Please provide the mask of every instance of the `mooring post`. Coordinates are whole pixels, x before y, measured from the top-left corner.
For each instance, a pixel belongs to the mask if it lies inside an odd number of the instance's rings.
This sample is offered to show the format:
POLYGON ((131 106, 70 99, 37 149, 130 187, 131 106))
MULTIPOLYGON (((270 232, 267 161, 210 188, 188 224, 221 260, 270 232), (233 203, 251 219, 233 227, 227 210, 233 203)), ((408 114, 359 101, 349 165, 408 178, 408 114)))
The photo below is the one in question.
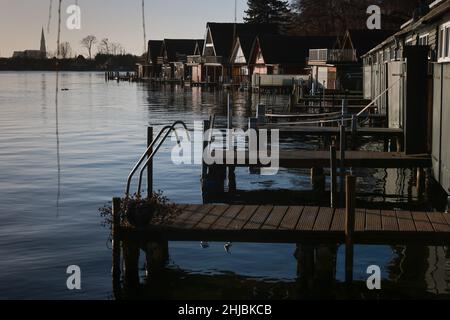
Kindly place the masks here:
POLYGON ((228 92, 227 99, 227 129, 230 130, 232 129, 232 111, 230 98, 230 94, 228 92))
POLYGON ((357 127, 357 116, 356 114, 352 114, 351 127, 351 132, 352 144, 354 148, 356 145, 357 127))
POLYGON ((341 199, 342 203, 344 202, 344 198, 345 184, 344 186, 345 178, 345 173, 344 175, 345 169, 345 159, 346 139, 346 129, 345 127, 342 123, 340 126, 340 177, 340 181, 341 199))
MULTIPOLYGON (((151 198, 153 194, 153 159, 150 159, 147 168, 147 190, 148 198, 151 198)), ((148 127, 147 130, 147 149, 153 142, 153 127, 148 127)), ((149 150, 148 155, 147 153, 148 158, 149 158, 153 150, 149 150)))
POLYGON ((337 181, 337 165, 336 152, 336 148, 334 145, 330 147, 330 203, 332 208, 336 208, 337 204, 337 197, 336 199, 337 191, 336 185, 337 181))
POLYGON ((353 280, 353 273, 354 245, 354 232, 355 218, 356 196, 356 177, 352 176, 347 176, 346 181, 346 213, 345 236, 345 279, 347 284, 350 284, 353 280))
POLYGON ((256 116, 258 124, 265 124, 266 122, 266 106, 263 104, 258 104, 257 107, 256 112, 256 116))
POLYGON ((207 150, 209 141, 208 142, 208 137, 206 133, 210 126, 210 122, 208 120, 204 120, 203 123, 203 140, 202 159, 202 181, 204 186, 205 182, 205 181, 207 173, 207 165, 205 161, 205 151, 207 150))
POLYGON ((423 191, 425 188, 425 171, 422 167, 418 167, 416 172, 417 178, 417 196, 420 197, 422 196, 423 191))
POLYGON ((120 291, 121 263, 120 237, 121 203, 121 198, 113 198, 112 207, 112 254, 112 264, 113 286, 113 290, 116 298, 120 297, 120 291))

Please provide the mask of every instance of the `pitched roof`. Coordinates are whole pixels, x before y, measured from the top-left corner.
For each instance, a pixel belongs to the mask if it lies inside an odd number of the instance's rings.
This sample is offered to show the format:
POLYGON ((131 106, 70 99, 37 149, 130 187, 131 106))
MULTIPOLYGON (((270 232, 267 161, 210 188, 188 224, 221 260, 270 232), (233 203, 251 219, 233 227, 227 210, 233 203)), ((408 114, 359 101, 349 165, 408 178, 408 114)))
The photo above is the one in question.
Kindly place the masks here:
POLYGON ((450 0, 444 0, 430 8, 431 9, 427 14, 420 18, 416 21, 411 20, 406 23, 404 28, 384 40, 363 55, 365 56, 384 47, 387 44, 393 42, 397 38, 408 34, 424 24, 435 21, 450 11, 450 0))
POLYGON ((169 61, 176 61, 178 55, 193 55, 197 44, 198 43, 204 40, 200 39, 164 39, 164 47, 166 51, 167 57, 169 61))
MULTIPOLYGON (((254 41, 255 41, 255 37, 246 35, 243 35, 236 38, 235 46, 234 44, 233 49, 233 50, 237 49, 236 47, 239 41, 239 43, 241 48, 244 55, 246 61, 248 62, 250 59, 250 57, 254 41)), ((235 54, 234 50, 232 53, 232 55, 235 54)), ((231 59, 236 58, 232 56, 231 59)))
POLYGON ((266 64, 306 64, 306 60, 309 54, 309 49, 322 49, 333 48, 337 38, 333 36, 258 36, 258 42, 266 64))
POLYGON ((279 34, 278 27, 276 24, 263 24, 241 23, 233 24, 235 23, 219 23, 207 22, 207 28, 209 28, 214 45, 215 51, 217 56, 222 56, 225 61, 229 60, 233 46, 234 34, 236 28, 236 36, 246 36, 254 38, 259 35, 274 35, 279 34))
POLYGON ((366 53, 375 46, 390 36, 395 33, 395 31, 389 30, 368 30, 348 30, 347 33, 349 36, 355 50, 358 58, 366 53))
POLYGON ((163 43, 163 41, 161 40, 149 40, 148 43, 148 56, 149 54, 148 59, 149 63, 151 60, 154 64, 156 62, 157 58, 157 57, 161 55, 161 51, 163 43))

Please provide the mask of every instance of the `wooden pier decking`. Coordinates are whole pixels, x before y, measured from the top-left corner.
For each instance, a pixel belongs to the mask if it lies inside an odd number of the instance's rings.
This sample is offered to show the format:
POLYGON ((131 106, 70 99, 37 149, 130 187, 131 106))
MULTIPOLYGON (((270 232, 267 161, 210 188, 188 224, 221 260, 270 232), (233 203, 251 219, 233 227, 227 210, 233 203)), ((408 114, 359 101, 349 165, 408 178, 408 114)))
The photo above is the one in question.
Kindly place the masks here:
MULTIPOLYGON (((416 168, 420 167, 425 168, 431 167, 431 157, 425 154, 421 155, 406 155, 405 153, 397 152, 356 151, 345 151, 344 167, 384 168, 416 168)), ((319 167, 326 168, 330 166, 330 152, 326 151, 290 150, 279 150, 279 166, 282 168, 308 168, 319 167)), ((247 153, 245 158, 245 162, 239 163, 236 153, 233 162, 235 167, 240 167, 259 166, 250 164, 247 153)), ((227 157, 224 153, 223 164, 227 164, 227 157)), ((337 160, 340 161, 340 154, 337 154, 337 160)))
MULTIPOLYGON (((279 130, 281 134, 298 134, 312 136, 340 136, 340 127, 329 127, 307 126, 301 126, 293 124, 282 124, 273 123, 271 124, 264 124, 258 125, 258 129, 275 130, 279 130)), ((404 132, 402 129, 391 128, 369 127, 360 127, 356 129, 355 134, 358 136, 385 137, 392 137, 403 138, 404 132)), ((350 135, 352 132, 352 128, 346 128, 346 134, 350 135)))
MULTIPOLYGON (((179 205, 180 211, 165 221, 155 222, 143 229, 136 229, 132 227, 121 227, 119 233, 122 238, 136 237, 150 241, 168 240, 177 241, 233 241, 238 242, 324 244, 345 242, 346 209, 335 209, 326 207, 254 205, 179 205)), ((362 209, 355 209, 353 244, 410 244, 433 245, 446 245, 450 243, 450 213, 397 211, 362 209)))

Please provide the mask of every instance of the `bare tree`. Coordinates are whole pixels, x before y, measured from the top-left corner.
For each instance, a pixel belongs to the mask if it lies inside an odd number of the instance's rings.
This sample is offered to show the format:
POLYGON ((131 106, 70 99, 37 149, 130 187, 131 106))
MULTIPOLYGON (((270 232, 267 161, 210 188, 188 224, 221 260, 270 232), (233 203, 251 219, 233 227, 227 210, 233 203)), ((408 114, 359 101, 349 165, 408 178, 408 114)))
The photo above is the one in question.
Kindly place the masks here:
POLYGON ((92 59, 92 51, 93 45, 97 43, 97 38, 93 35, 89 35, 84 38, 80 42, 82 46, 83 47, 87 49, 89 55, 89 59, 92 59))
POLYGON ((111 52, 111 46, 110 42, 108 38, 103 38, 100 42, 98 48, 99 53, 104 54, 110 54, 111 52))
POLYGON ((112 43, 111 46, 111 54, 114 55, 121 55, 125 54, 125 50, 123 46, 119 43, 112 43))
POLYGON ((72 54, 72 50, 71 46, 69 42, 64 42, 60 44, 59 51, 60 56, 64 59, 70 58, 72 54))

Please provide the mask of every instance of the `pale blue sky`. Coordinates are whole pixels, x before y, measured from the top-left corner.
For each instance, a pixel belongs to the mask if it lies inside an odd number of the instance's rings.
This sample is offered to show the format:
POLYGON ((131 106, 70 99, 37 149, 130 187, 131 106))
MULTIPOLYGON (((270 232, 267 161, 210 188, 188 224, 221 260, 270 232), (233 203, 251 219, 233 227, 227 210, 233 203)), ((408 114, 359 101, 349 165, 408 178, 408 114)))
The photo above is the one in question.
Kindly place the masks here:
MULTIPOLYGON (((112 41, 121 43, 128 52, 139 54, 143 53, 143 37, 141 11, 141 0, 77 0, 81 10, 81 30, 69 30, 64 26, 68 16, 65 12, 68 5, 75 4, 76 0, 62 0, 62 41, 69 41, 76 52, 86 54, 85 49, 80 47, 79 42, 86 35, 93 34, 100 38, 108 38, 112 41)), ((146 21, 147 39, 178 38, 203 38, 207 21, 224 22, 234 22, 234 0, 145 0, 146 6, 146 21)), ((0 0, 0 57, 10 57, 14 50, 39 49, 41 28, 44 27, 48 50, 56 50, 57 26, 57 8, 58 0, 53 0, 53 6, 50 33, 47 33, 48 14, 50 0, 0 0)), ((242 22, 247 0, 237 0, 238 22, 242 22)))

